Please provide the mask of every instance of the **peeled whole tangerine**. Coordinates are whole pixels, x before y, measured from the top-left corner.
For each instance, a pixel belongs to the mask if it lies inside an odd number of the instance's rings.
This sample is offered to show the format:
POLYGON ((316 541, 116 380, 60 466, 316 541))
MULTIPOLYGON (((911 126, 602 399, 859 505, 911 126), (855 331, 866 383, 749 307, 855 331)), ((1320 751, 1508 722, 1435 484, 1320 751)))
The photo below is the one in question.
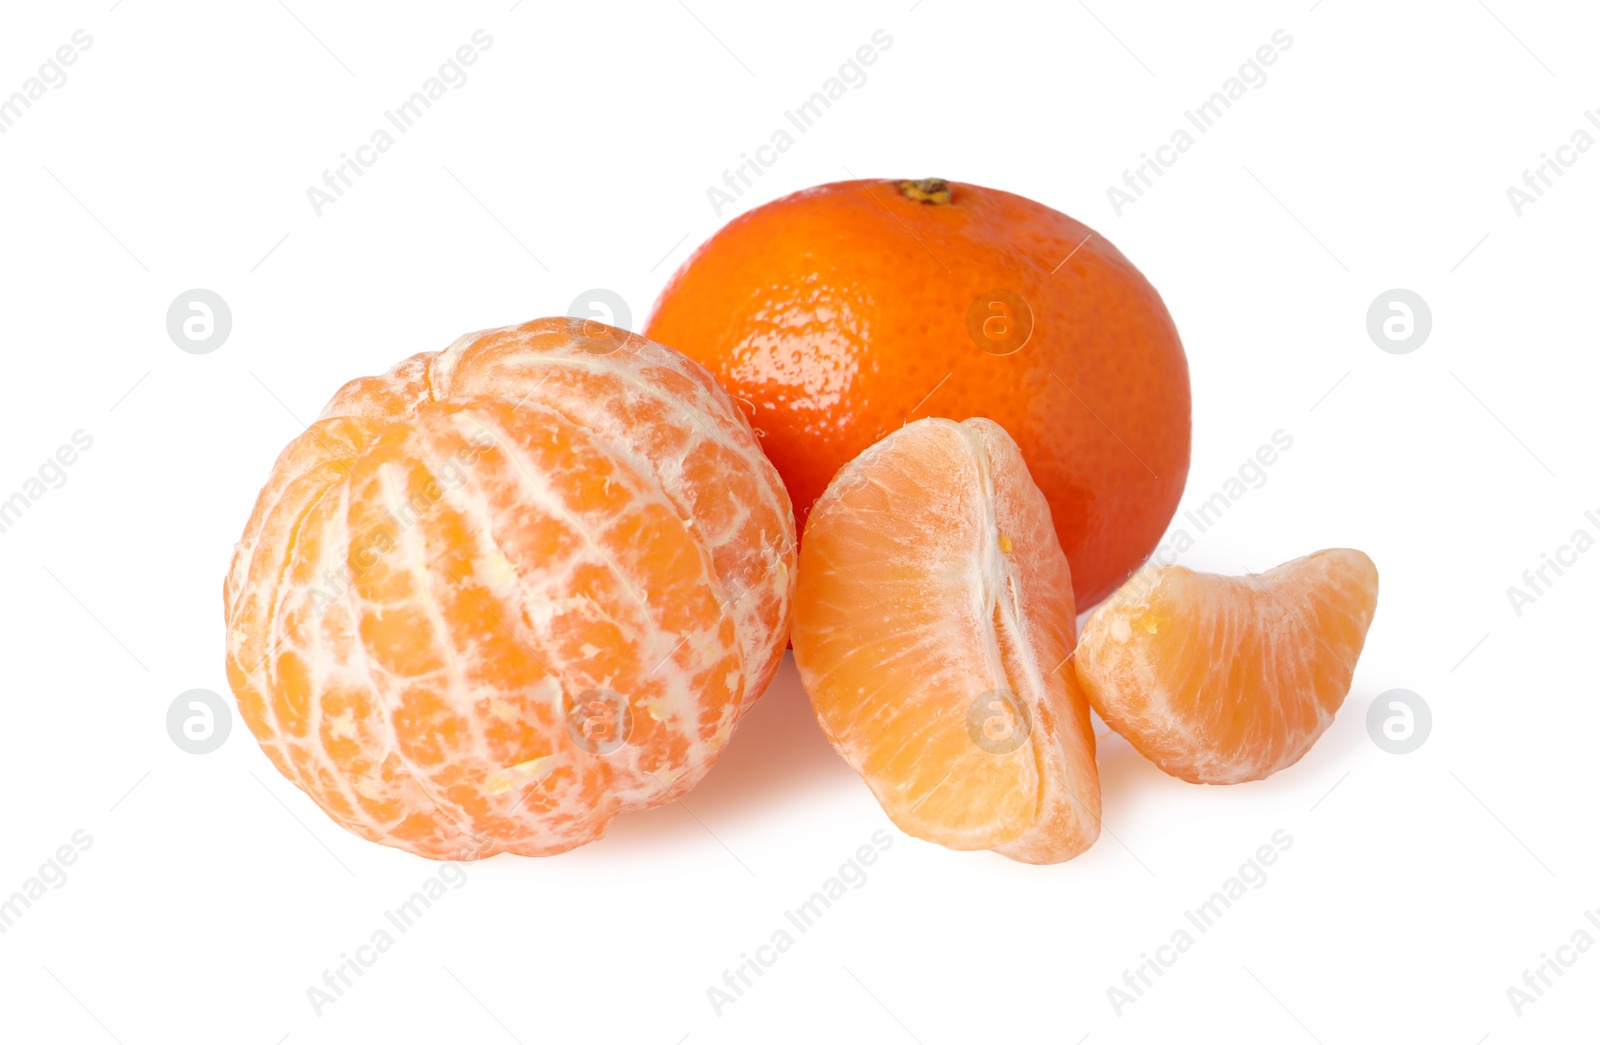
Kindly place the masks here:
POLYGON ((441 352, 414 355, 381 376, 355 379, 335 394, 318 421, 285 447, 257 501, 224 583, 228 676, 247 724, 274 765, 341 825, 364 838, 436 859, 562 852, 599 837, 614 815, 668 803, 697 783, 718 757, 737 720, 771 682, 787 640, 796 574, 793 512, 745 417, 702 367, 667 347, 601 324, 553 318, 465 336, 441 352))

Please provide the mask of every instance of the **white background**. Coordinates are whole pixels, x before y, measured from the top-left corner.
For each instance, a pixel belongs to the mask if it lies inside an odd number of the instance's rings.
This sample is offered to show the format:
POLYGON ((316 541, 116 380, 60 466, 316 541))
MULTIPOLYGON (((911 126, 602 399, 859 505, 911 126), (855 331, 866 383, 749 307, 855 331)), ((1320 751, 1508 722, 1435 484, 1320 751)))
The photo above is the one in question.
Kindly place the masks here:
POLYGON ((18 888, 80 828, 93 845, 0 940, 0 1036, 12 1041, 141 1042, 971 1042, 1007 1035, 1041 1041, 1552 1042, 1594 1035, 1600 947, 1518 1015, 1506 993, 1600 908, 1593 769, 1600 724, 1593 670, 1600 550, 1586 553, 1518 616, 1505 591, 1600 511, 1594 449, 1596 149, 1518 217, 1505 192, 1600 107, 1593 49, 1600 21, 1586 5, 1465 0, 1181 3, 683 3, 222 4, 104 1, 9 6, 0 40, 0 97, 83 28, 94 44, 0 139, 1 498, 12 494, 79 428, 94 444, 0 541, 5 627, 0 896, 18 888), (960 179, 1020 192, 1085 220, 1124 250, 1163 293, 1188 348, 1196 410, 1187 509, 1209 496, 1278 428, 1295 445, 1183 560, 1203 570, 1260 569, 1326 545, 1367 549, 1383 575, 1378 614, 1344 711, 1304 761, 1263 784, 1197 788, 1166 777, 1114 736, 1102 744, 1105 834, 1086 856, 1044 869, 895 837, 869 875, 719 1016, 706 994, 888 820, 816 728, 790 665, 686 803, 616 822, 606 840, 559 858, 486 860, 319 1017, 305 993, 437 868, 346 834, 275 773, 240 723, 219 752, 187 755, 166 734, 167 705, 190 687, 225 692, 220 583, 234 543, 273 458, 341 383, 473 330, 566 311, 580 290, 611 287, 630 302, 634 326, 686 254, 739 209, 850 175, 960 179), (337 204, 316 217, 305 192, 480 27, 493 47, 337 204), (1149 193, 1117 217, 1105 193, 1280 28, 1294 45, 1149 193), (719 218, 705 194, 879 28, 894 40, 869 73, 719 218), (1106 994, 1280 828, 1294 839, 1268 876, 1120 1015, 1106 994), (221 293, 233 311, 232 336, 209 356, 179 352, 165 330, 168 304, 195 286, 221 293), (1367 736, 1366 708, 1393 687, 1418 692, 1433 710, 1433 734, 1413 755, 1386 755, 1367 736), (1382 353, 1365 332, 1368 305, 1395 286, 1419 292, 1432 308, 1432 336, 1411 355, 1382 353))

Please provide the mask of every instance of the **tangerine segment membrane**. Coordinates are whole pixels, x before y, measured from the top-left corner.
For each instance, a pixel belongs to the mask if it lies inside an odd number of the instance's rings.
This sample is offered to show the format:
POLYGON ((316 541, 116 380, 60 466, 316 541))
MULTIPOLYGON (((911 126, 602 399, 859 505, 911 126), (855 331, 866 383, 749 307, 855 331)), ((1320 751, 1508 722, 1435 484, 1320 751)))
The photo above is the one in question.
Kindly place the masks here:
POLYGON ((1092 703, 1110 725, 1167 772, 1196 783, 1233 783, 1263 778, 1298 761, 1328 727, 1346 695, 1375 610, 1378 580, 1375 567, 1363 552, 1332 548, 1287 563, 1258 576, 1226 577, 1170 566, 1134 583, 1090 617, 1075 658, 1077 672, 1092 703))
POLYGON ((1035 863, 1064 859, 1089 846, 1098 832, 1099 794, 1087 705, 1071 684, 1067 661, 1073 638, 1071 579, 1043 498, 1030 479, 1015 444, 998 425, 980 418, 963 423, 931 418, 905 426, 844 467, 812 510, 802 546, 794 641, 797 663, 824 730, 897 825, 908 833, 958 849, 991 849, 1035 863))
POLYGON ((463 336, 443 352, 414 356, 383 377, 353 380, 332 399, 322 416, 407 417, 419 403, 462 396, 496 396, 514 403, 539 402, 596 433, 643 472, 658 475, 669 499, 709 548, 739 633, 749 681, 742 706, 746 709, 762 694, 776 671, 787 642, 795 582, 795 540, 793 514, 781 478, 761 450, 745 416, 704 368, 674 351, 634 334, 592 322, 552 318, 463 336))
POLYGON ((347 384, 314 425, 285 448, 261 494, 224 584, 229 677, 245 720, 275 766, 343 825, 363 837, 436 858, 560 852, 598 837, 613 815, 671 801, 703 776, 782 655, 795 577, 792 515, 781 485, 743 418, 700 367, 632 334, 556 318, 464 338, 443 353, 414 356, 387 374, 347 384), (591 735, 595 722, 617 733, 591 735))
POLYGON ((483 398, 424 405, 406 424, 389 424, 361 454, 290 486, 264 520, 256 568, 278 574, 246 589, 277 595, 239 608, 229 666, 245 719, 277 766, 337 819, 361 835, 443 858, 463 849, 548 854, 594 839, 614 813, 669 801, 707 770, 732 728, 744 682, 734 626, 718 599, 713 565, 652 480, 607 455, 594 436, 546 408, 483 398), (632 712, 628 743, 600 758, 566 727, 565 714, 573 696, 596 690, 624 695, 632 712))

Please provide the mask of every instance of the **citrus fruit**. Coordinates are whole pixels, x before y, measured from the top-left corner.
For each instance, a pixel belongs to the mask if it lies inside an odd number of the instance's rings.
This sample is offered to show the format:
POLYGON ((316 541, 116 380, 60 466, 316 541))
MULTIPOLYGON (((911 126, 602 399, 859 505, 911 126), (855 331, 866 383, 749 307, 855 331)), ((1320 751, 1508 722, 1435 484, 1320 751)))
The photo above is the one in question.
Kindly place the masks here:
POLYGON ((931 418, 910 423, 871 447, 840 471, 810 512, 802 546, 792 639, 797 667, 826 736, 864 779, 891 819, 906 833, 956 849, 990 849, 1035 864, 1066 860, 1087 848, 1099 834, 1100 794, 1088 708, 1069 666, 1075 626, 1071 576, 1043 495, 1033 482, 1015 442, 993 421, 931 418))
POLYGON ((741 214, 700 247, 673 277, 656 304, 645 333, 704 364, 736 399, 747 403, 764 448, 786 483, 800 522, 836 471, 869 445, 918 416, 991 417, 1015 438, 1047 502, 1072 569, 1078 605, 1091 606, 1128 577, 1155 547, 1178 505, 1190 462, 1190 393, 1187 365, 1176 329, 1157 292, 1118 250, 1088 227, 1042 204, 999 190, 933 179, 921 181, 862 180, 822 185, 741 214))
POLYGON ((1143 572, 1090 616, 1074 656, 1075 670, 1092 704, 1108 725, 1169 774, 1194 783, 1232 783, 1261 779, 1298 761, 1331 722, 1347 694, 1376 606, 1379 579, 1371 559, 1361 551, 1331 548, 1300 558, 1258 575, 1231 578, 1168 565, 1143 572))
POLYGON ((600 324, 549 319, 463 337, 442 352, 414 355, 383 375, 351 381, 334 396, 320 419, 284 449, 257 501, 224 585, 228 672, 243 717, 274 765, 339 823, 362 837, 435 858, 559 852, 597 838, 613 815, 669 802, 697 782, 720 753, 740 713, 766 686, 781 659, 792 608, 794 548, 791 507, 744 417, 702 368, 663 346, 600 324))

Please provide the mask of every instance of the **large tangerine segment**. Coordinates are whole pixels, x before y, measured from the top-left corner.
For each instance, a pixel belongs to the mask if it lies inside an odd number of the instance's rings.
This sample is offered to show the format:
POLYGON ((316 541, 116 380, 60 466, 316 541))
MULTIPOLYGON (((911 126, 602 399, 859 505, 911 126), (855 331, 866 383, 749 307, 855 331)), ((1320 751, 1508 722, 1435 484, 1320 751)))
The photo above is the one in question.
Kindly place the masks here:
POLYGON ((939 418, 913 422, 876 444, 839 472, 811 512, 802 548, 793 642, 799 672, 825 732, 901 830, 956 849, 993 849, 1021 861, 1063 861, 1089 847, 1099 832, 1100 794, 1087 706, 1066 663, 1075 637, 1071 577, 1046 504, 1009 436, 995 423, 979 418, 960 423, 939 418))
POLYGON ((1353 549, 1329 549, 1289 562, 1260 575, 1230 578, 1167 565, 1139 575, 1089 618, 1075 654, 1075 670, 1092 704, 1109 725, 1169 774, 1197 783, 1232 783, 1261 779, 1298 761, 1329 725, 1347 694, 1377 602, 1378 576, 1370 557, 1353 549))
POLYGON ((225 584, 229 677, 246 722, 276 767, 340 823, 361 836, 435 858, 559 852, 598 837, 614 814, 668 802, 703 777, 781 656, 792 597, 794 545, 787 500, 742 416, 699 368, 663 347, 606 327, 598 337, 558 318, 465 338, 441 353, 415 356, 387 374, 347 384, 316 423, 285 449, 260 497, 225 584), (584 399, 598 383, 610 391, 598 404, 584 399))

